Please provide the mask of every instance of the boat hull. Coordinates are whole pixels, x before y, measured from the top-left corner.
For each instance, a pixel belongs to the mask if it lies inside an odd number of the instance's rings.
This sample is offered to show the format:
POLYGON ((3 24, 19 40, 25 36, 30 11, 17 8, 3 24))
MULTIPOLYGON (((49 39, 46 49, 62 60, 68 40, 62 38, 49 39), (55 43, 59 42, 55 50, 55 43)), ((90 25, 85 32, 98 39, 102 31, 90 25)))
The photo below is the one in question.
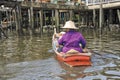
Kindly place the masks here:
MULTIPOLYGON (((57 60, 58 60, 65 63, 67 65, 71 67, 80 66, 90 66, 92 64, 91 61, 91 57, 89 56, 80 55, 76 55, 68 56, 64 57, 57 54, 56 53, 57 60)), ((60 53, 59 52, 59 54, 60 54, 60 53)), ((83 54, 84 54, 84 53, 83 52, 83 54)))

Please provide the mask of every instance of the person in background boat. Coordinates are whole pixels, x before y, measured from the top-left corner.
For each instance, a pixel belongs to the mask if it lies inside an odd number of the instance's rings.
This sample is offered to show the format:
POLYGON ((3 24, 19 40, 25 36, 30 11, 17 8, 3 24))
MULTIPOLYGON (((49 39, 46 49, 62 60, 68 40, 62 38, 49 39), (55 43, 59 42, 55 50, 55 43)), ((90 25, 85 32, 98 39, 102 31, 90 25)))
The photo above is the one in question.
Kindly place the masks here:
POLYGON ((66 29, 66 33, 62 35, 64 36, 60 37, 62 38, 58 40, 59 45, 63 45, 62 51, 63 53, 67 53, 71 51, 73 51, 82 52, 80 53, 84 52, 83 49, 85 49, 86 45, 86 41, 82 34, 76 31, 76 29, 79 29, 74 25, 76 24, 72 21, 67 21, 64 26, 64 27, 61 28, 66 29), (81 43, 81 47, 80 45, 81 43))

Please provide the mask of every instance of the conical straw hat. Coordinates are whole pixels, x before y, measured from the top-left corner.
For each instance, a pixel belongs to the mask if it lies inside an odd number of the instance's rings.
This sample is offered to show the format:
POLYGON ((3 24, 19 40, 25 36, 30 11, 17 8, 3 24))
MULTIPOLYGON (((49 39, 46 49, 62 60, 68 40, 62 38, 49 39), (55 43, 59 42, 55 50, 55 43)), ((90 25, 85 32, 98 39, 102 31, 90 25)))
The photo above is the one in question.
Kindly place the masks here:
POLYGON ((67 21, 64 26, 64 27, 61 28, 72 29, 77 29, 79 28, 75 27, 75 23, 72 21, 67 21))

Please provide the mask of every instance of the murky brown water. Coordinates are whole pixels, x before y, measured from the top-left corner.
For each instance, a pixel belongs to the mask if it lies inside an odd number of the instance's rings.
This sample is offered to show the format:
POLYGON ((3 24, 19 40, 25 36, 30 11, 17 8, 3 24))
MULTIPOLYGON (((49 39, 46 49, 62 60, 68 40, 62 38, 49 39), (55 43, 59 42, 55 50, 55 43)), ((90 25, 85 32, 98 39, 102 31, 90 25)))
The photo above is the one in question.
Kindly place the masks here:
POLYGON ((75 67, 71 68, 60 62, 56 60, 52 51, 51 40, 52 35, 50 36, 46 36, 46 35, 43 37, 35 36, 31 37, 27 36, 22 37, 18 37, 11 35, 10 35, 9 39, 5 40, 0 40, 0 80, 120 80, 120 35, 120 31, 113 30, 113 31, 104 30, 101 36, 100 35, 98 32, 98 31, 92 29, 84 30, 81 29, 81 31, 85 37, 87 41, 87 46, 88 48, 93 50, 94 54, 92 57, 92 66, 84 67, 75 67))

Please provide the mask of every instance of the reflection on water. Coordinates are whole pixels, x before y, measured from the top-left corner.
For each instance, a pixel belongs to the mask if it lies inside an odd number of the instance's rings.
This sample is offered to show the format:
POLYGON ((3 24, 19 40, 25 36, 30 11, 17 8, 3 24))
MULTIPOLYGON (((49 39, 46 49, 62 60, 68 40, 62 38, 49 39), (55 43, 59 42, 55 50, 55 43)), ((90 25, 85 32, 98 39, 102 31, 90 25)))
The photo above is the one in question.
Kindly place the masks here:
POLYGON ((101 36, 97 30, 90 29, 84 30, 81 29, 81 31, 85 37, 87 41, 87 47, 93 51, 92 60, 91 58, 92 64, 92 66, 84 67, 86 66, 79 67, 75 67, 71 68, 67 66, 61 62, 57 61, 52 51, 51 40, 52 35, 50 36, 41 36, 43 37, 35 36, 30 37, 28 36, 20 37, 12 36, 8 38, 10 39, 4 40, 0 40, 0 80, 95 80, 119 80, 120 78, 120 61, 119 63, 120 57, 120 31, 108 31, 107 29, 103 30, 101 36))
MULTIPOLYGON (((6 63, 26 61, 37 59, 42 59, 46 58, 50 55, 52 54, 48 54, 47 50, 48 51, 50 48, 51 50, 51 43, 50 39, 52 38, 48 37, 47 39, 44 37, 41 38, 37 37, 20 37, 22 38, 14 37, 10 37, 8 40, 2 41, 0 48, 1 49, 0 52, 1 57, 0 59, 2 58, 2 59, 5 58, 6 62, 6 63)), ((0 62, 1 61, 2 61, 1 59, 0 62)))

